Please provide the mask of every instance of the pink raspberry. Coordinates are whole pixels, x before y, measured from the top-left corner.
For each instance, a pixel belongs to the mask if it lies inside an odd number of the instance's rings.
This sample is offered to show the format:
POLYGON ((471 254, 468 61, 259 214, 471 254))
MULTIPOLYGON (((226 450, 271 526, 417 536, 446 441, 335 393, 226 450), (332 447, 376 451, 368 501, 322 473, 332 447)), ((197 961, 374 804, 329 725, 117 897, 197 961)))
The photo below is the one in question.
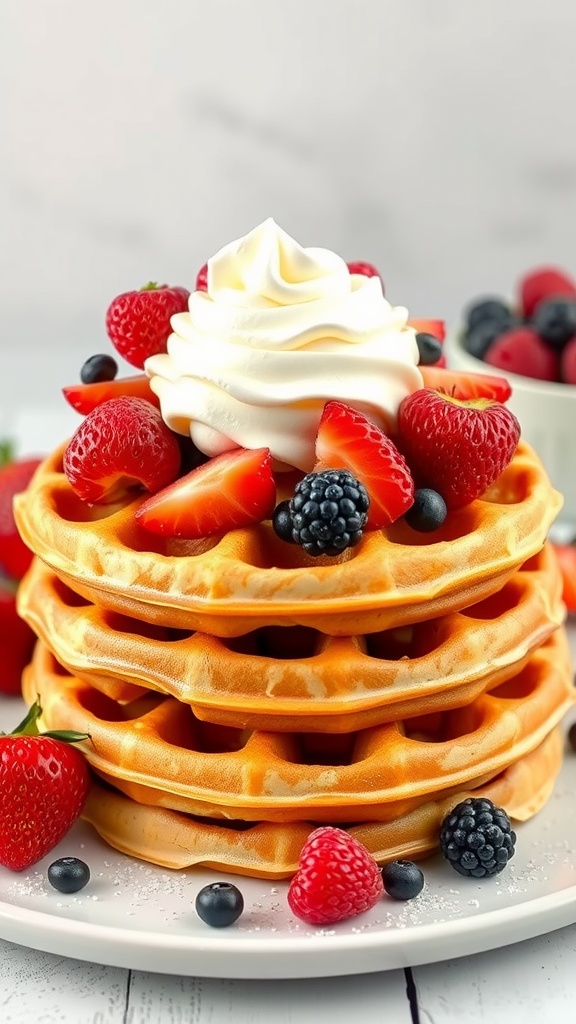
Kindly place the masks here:
POLYGON ((531 327, 517 327, 504 332, 492 342, 483 359, 486 363, 501 370, 540 380, 555 381, 559 380, 559 356, 531 327))
POLYGON ((298 870, 291 882, 288 893, 288 903, 293 913, 302 920, 315 925, 331 924, 355 916, 372 908, 382 898, 383 886, 381 871, 370 853, 358 840, 342 829, 325 826, 317 829, 309 836, 301 852, 298 870))
POLYGON ((531 317, 539 303, 546 298, 571 297, 576 295, 576 283, 564 272, 558 269, 545 267, 533 271, 525 276, 520 283, 520 303, 524 316, 531 317))

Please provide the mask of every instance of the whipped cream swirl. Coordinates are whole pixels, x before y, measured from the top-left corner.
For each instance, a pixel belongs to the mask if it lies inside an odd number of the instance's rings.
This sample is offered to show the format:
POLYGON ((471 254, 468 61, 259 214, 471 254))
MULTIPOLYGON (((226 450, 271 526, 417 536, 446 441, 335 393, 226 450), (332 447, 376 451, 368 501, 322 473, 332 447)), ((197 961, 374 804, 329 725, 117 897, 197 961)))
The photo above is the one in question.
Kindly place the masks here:
POLYGON ((276 462, 309 471, 314 463, 314 442, 324 403, 336 399, 362 411, 386 430, 394 428, 398 407, 403 397, 422 386, 414 329, 407 326, 408 310, 390 305, 384 297, 380 279, 350 274, 345 262, 333 252, 318 248, 302 248, 270 218, 244 237, 229 244, 208 261, 208 290, 190 294, 189 312, 173 315, 166 353, 148 358, 145 368, 160 402, 163 419, 174 431, 190 435, 197 447, 210 457, 239 446, 249 448, 269 447, 276 462))

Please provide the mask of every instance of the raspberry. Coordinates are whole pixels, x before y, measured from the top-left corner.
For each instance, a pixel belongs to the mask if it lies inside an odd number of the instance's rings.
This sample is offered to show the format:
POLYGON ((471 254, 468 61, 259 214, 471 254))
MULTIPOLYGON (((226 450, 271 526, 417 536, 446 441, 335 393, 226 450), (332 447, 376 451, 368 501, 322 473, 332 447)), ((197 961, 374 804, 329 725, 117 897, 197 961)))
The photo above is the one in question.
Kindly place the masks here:
POLYGON ((208 266, 206 262, 198 272, 196 279, 195 287, 197 291, 207 291, 208 281, 208 266))
POLYGON ((492 366, 505 371, 541 380, 556 381, 559 376, 559 354, 545 342, 532 327, 519 327, 506 331, 493 341, 484 356, 484 361, 492 366))
POLYGON ((492 876, 502 871, 515 852, 516 833, 511 829, 510 820, 506 812, 487 799, 469 798, 455 806, 445 817, 441 825, 439 839, 442 853, 456 871, 463 875, 479 878, 492 876))
POLYGON ((576 295, 576 283, 564 272, 555 268, 540 268, 526 275, 520 283, 520 302, 522 311, 525 317, 531 318, 540 302, 554 296, 570 297, 576 295))
POLYGON ((560 367, 560 379, 567 384, 576 384, 576 335, 568 341, 562 352, 560 367))
POLYGON ((307 475, 296 485, 294 497, 289 501, 288 510, 292 525, 292 540, 301 545, 307 553, 313 556, 324 555, 336 555, 359 542, 366 524, 369 499, 365 487, 348 470, 325 470, 307 475))
POLYGON ((311 924, 318 925, 332 924, 360 914, 374 907, 383 894, 382 876, 377 864, 367 849, 357 840, 342 829, 325 826, 317 829, 309 836, 301 852, 297 873, 291 881, 287 897, 290 908, 297 917, 311 924))

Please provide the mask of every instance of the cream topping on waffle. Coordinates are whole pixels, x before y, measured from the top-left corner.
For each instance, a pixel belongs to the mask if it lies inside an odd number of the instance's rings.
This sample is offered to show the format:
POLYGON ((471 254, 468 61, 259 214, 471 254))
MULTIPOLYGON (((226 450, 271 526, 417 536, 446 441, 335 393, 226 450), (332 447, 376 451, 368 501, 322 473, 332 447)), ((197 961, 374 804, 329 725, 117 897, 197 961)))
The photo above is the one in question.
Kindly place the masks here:
POLYGON ((324 403, 335 398, 365 412, 384 429, 393 428, 401 398, 422 386, 414 328, 407 326, 408 312, 403 306, 392 307, 384 296, 379 278, 350 274, 345 262, 331 250, 301 247, 270 218, 244 237, 227 245, 208 261, 208 289, 190 295, 189 311, 174 315, 166 353, 148 359, 145 368, 167 424, 179 433, 189 433, 196 445, 210 457, 238 446, 249 448, 269 447, 276 461, 308 471, 314 465, 314 440, 324 403))

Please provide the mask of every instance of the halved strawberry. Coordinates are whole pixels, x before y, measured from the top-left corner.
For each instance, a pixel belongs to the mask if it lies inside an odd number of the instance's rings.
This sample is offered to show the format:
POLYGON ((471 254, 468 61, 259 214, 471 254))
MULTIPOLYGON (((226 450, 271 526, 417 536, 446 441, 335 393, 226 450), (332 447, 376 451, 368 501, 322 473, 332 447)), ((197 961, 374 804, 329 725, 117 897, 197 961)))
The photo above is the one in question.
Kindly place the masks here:
POLYGON ((420 318, 412 318, 408 320, 408 326, 412 327, 419 333, 427 333, 432 335, 442 342, 445 340, 445 323, 443 320, 420 318))
POLYGON ((509 381, 502 377, 488 374, 458 371, 449 369, 435 365, 419 367, 423 380, 423 386, 441 391, 461 400, 468 400, 478 398, 484 398, 503 403, 510 397, 512 390, 509 381))
POLYGON ((414 482, 406 461, 394 444, 378 427, 363 414, 340 402, 333 401, 326 404, 320 422, 315 446, 317 461, 315 469, 346 468, 364 485, 370 498, 367 529, 380 529, 392 523, 406 512, 414 502, 414 482))
POLYGON ((79 383, 67 386, 62 389, 64 396, 70 405, 81 414, 86 415, 102 403, 111 399, 121 397, 133 397, 147 400, 155 406, 159 408, 159 400, 151 389, 148 377, 142 374, 118 379, 87 384, 79 383))
POLYGON ((152 532, 163 536, 195 539, 223 533, 255 523, 271 516, 275 503, 276 491, 271 465, 271 456, 269 448, 253 449, 238 448, 209 460, 144 502, 137 511, 136 517, 141 526, 152 532))
POLYGON ((101 406, 102 401, 108 401, 112 398, 145 398, 159 409, 161 404, 150 385, 150 381, 145 374, 138 374, 134 377, 124 377, 111 381, 98 381, 94 384, 69 384, 61 389, 66 399, 77 412, 85 416, 98 406, 101 406))
POLYGON ((554 549, 559 562, 561 572, 563 581, 563 599, 569 612, 576 612, 576 546, 572 545, 554 545, 554 549))

